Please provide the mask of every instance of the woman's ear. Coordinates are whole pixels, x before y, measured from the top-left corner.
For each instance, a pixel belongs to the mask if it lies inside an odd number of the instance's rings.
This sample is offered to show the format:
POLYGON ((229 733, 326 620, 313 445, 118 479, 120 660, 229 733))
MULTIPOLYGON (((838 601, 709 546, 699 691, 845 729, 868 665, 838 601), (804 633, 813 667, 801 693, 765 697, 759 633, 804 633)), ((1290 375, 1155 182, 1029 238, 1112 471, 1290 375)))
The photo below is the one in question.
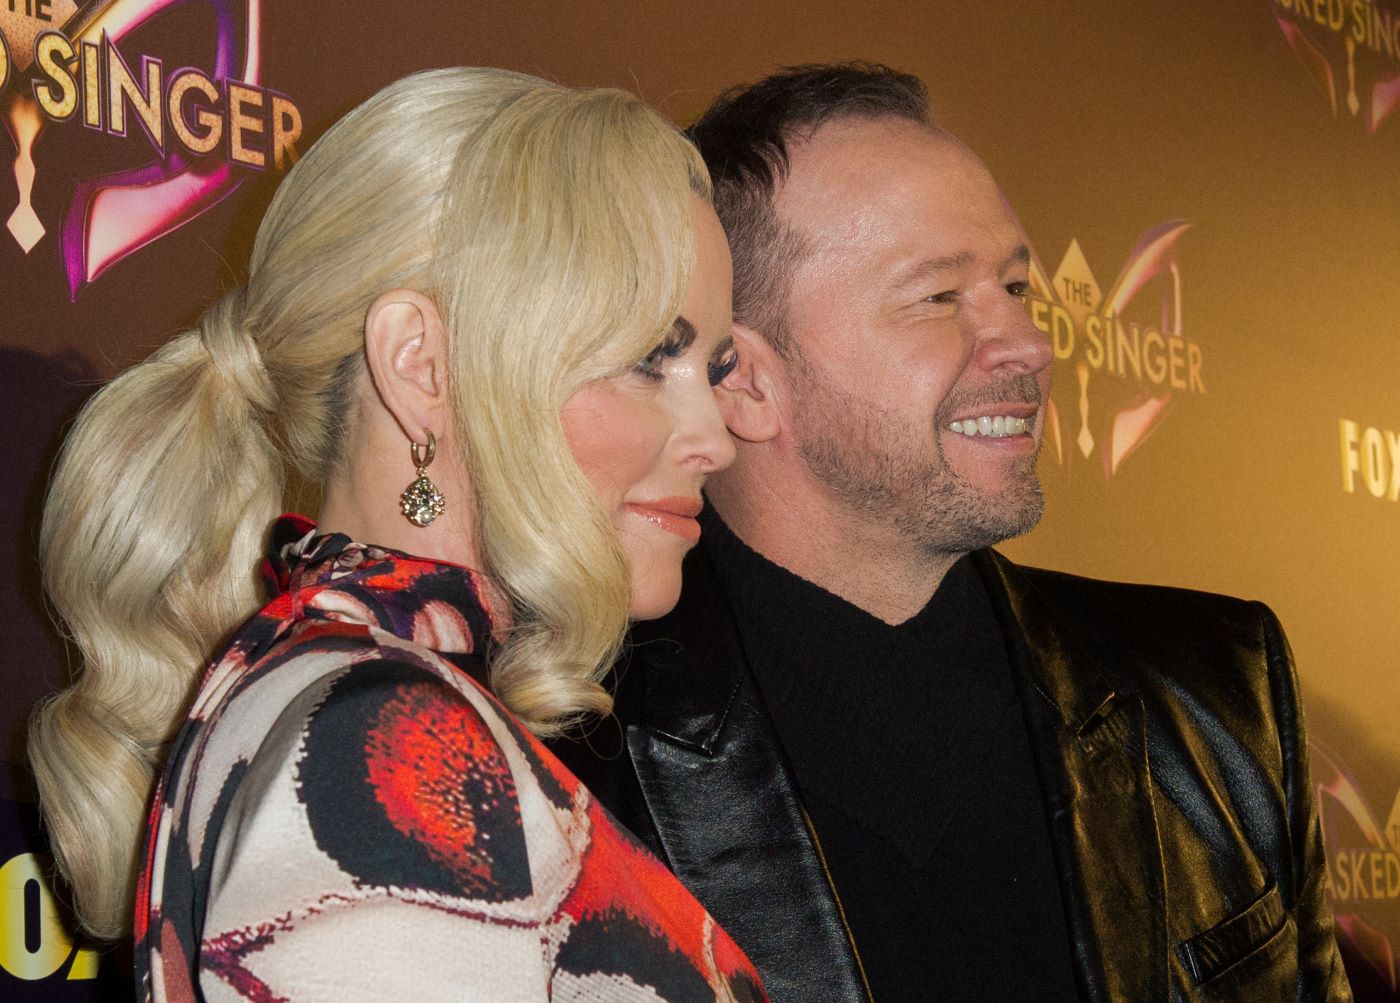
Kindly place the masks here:
POLYGON ((734 323, 732 331, 739 362, 718 386, 718 404, 730 432, 742 441, 754 443, 765 442, 775 437, 781 429, 780 398, 784 385, 782 363, 767 339, 746 326, 734 323))
POLYGON ((365 347, 367 366, 377 395, 409 440, 422 443, 426 432, 431 432, 440 440, 448 434, 450 406, 447 373, 447 334, 445 325, 435 303, 421 293, 404 289, 393 289, 380 294, 367 309, 365 324, 365 347))

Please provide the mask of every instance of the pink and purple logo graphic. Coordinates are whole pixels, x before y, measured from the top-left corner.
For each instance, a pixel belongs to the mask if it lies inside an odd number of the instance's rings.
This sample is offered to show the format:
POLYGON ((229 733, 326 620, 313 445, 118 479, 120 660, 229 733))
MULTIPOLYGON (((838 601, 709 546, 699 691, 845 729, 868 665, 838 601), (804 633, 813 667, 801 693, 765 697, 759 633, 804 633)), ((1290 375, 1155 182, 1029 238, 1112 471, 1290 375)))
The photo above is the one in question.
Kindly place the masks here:
POLYGON ((1368 134, 1374 134, 1400 103, 1400 10, 1381 0, 1271 0, 1278 26, 1304 66, 1330 104, 1333 117, 1339 117, 1343 110, 1360 121, 1368 134))
POLYGON ((36 183, 63 183, 63 162, 37 166, 35 155, 49 131, 78 124, 93 132, 131 142, 133 119, 146 139, 148 153, 137 155, 137 162, 94 176, 74 178, 55 234, 71 298, 118 262, 192 220, 236 190, 249 170, 284 170, 295 162, 302 123, 299 108, 286 96, 261 86, 261 0, 104 0, 76 7, 71 0, 13 0, 0 10, 0 116, 14 145, 13 170, 19 201, 5 221, 9 235, 27 255, 51 232, 32 202, 36 183), (169 72, 164 60, 133 51, 133 44, 172 17, 209 29, 208 66, 183 65, 169 72))
POLYGON ((1051 341, 1057 366, 1073 369, 1073 381, 1057 376, 1046 416, 1045 447, 1063 469, 1087 463, 1100 465, 1106 480, 1115 477, 1122 465, 1148 438, 1177 399, 1206 394, 1204 351, 1183 329, 1179 241, 1191 224, 1173 220, 1151 228, 1141 235, 1106 293, 1102 290, 1077 241, 1072 240, 1053 276, 1035 254, 1031 257, 1029 310, 1032 321, 1051 341))
POLYGON ((1391 993, 1400 992, 1400 973, 1392 933, 1400 913, 1400 791, 1385 817, 1372 808, 1360 785, 1339 759, 1313 744, 1311 769, 1318 796, 1318 804, 1327 856, 1328 890, 1340 937, 1348 941, 1359 962, 1369 969, 1363 975, 1391 993))

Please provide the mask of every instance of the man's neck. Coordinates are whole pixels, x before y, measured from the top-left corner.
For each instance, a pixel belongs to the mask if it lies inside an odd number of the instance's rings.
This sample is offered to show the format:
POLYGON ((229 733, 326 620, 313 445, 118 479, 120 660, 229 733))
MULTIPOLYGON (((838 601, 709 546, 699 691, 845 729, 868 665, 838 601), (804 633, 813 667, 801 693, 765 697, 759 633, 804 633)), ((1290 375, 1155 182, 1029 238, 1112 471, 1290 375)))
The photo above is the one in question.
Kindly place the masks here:
POLYGON ((836 595, 889 624, 901 624, 923 609, 960 553, 932 552, 912 542, 894 526, 883 525, 859 516, 815 489, 785 491, 775 485, 775 479, 744 479, 731 474, 713 480, 707 489, 709 500, 729 528, 751 548, 774 563, 836 595))

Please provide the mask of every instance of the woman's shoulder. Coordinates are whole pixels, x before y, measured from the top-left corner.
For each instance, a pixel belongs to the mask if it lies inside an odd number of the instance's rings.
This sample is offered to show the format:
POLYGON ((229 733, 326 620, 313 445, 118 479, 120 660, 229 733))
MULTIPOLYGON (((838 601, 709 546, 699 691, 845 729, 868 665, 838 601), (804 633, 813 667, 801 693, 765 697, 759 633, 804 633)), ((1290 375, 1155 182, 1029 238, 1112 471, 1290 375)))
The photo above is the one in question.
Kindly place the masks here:
POLYGON ((356 882, 428 889, 448 895, 516 897, 528 894, 532 883, 525 844, 564 840, 585 795, 577 782, 472 675, 483 669, 477 655, 446 656, 376 628, 324 621, 300 624, 251 663, 242 664, 235 650, 211 671, 180 740, 166 778, 171 805, 203 831, 215 828, 249 843, 260 836, 259 819, 294 815, 307 852, 328 856, 356 882))
POLYGON ((184 776, 197 758, 200 773, 207 773, 209 756, 249 761, 256 755, 266 757, 286 744, 285 740, 298 741, 313 712, 333 694, 372 686, 391 667, 399 676, 408 672, 450 687, 449 677, 459 674, 433 653, 363 624, 301 620, 272 636, 263 631, 244 628, 205 673, 168 760, 164 783, 183 785, 184 776))
POLYGON ((276 752, 269 766, 295 780, 297 804, 315 848, 358 884, 415 889, 447 896, 506 901, 528 896, 532 885, 520 805, 521 787, 533 785, 532 770, 522 768, 520 749, 495 701, 472 680, 411 647, 383 646, 321 678, 303 705, 284 717, 297 740, 287 756, 276 752))
MULTIPOLYGON (((460 894, 481 884, 482 866, 463 871, 456 865, 478 842, 504 865, 491 870, 495 880, 528 882, 518 838, 520 788, 549 788, 551 801, 570 802, 557 771, 547 769, 530 746, 531 740, 498 701, 471 676, 482 667, 475 655, 447 657, 381 630, 358 624, 302 623, 252 661, 244 661, 236 647, 210 671, 175 750, 166 785, 186 789, 180 800, 188 815, 255 805, 262 815, 281 787, 287 787, 288 808, 303 815, 317 849, 338 859, 360 880, 402 884, 407 875, 370 873, 388 860, 402 866, 405 855, 383 852, 393 845, 422 860, 427 885, 460 894), (356 846, 378 847, 356 864, 356 846)), ((241 820, 234 830, 246 839, 251 831, 241 820)))
POLYGON ((510 734, 501 732, 488 696, 430 653, 405 645, 359 640, 334 631, 289 647, 282 660, 221 702, 196 741, 167 802, 158 804, 149 888, 149 923, 138 926, 150 976, 164 981, 157 998, 181 998, 180 988, 211 979, 226 985, 267 987, 270 996, 295 998, 315 987, 344 990, 344 999, 388 995, 415 983, 446 989, 437 976, 469 985, 498 971, 525 985, 545 978, 536 932, 539 918, 520 794, 510 734))
MULTIPOLYGON (((537 928, 544 905, 534 863, 567 858, 573 795, 527 750, 528 740, 489 694, 441 655, 378 632, 317 626, 272 648, 240 674, 230 670, 220 699, 218 669, 206 680, 206 714, 189 719, 155 807, 155 839, 144 887, 149 889, 147 950, 181 948, 186 964, 169 958, 165 968, 193 972, 192 961, 237 983, 261 964, 320 965, 305 959, 312 945, 394 931, 446 950, 463 936, 462 921, 499 934, 502 953, 519 965, 540 957, 537 938, 517 944, 509 932, 537 928)), ((267 979, 294 988, 303 976, 290 969, 267 979)), ((367 940, 353 950, 374 957, 384 946, 367 940)))

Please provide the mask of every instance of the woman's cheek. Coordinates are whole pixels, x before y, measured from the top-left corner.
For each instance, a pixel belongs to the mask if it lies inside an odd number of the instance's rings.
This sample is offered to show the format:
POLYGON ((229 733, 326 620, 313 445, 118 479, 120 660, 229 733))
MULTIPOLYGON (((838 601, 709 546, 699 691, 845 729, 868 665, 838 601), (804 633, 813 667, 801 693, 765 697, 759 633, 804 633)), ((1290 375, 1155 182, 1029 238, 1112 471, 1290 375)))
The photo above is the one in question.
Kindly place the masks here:
POLYGON ((618 508, 631 490, 643 481, 655 466, 665 439, 660 432, 661 410, 648 401, 642 401, 608 383, 588 385, 575 393, 565 405, 562 416, 565 434, 575 459, 608 508, 618 508))

